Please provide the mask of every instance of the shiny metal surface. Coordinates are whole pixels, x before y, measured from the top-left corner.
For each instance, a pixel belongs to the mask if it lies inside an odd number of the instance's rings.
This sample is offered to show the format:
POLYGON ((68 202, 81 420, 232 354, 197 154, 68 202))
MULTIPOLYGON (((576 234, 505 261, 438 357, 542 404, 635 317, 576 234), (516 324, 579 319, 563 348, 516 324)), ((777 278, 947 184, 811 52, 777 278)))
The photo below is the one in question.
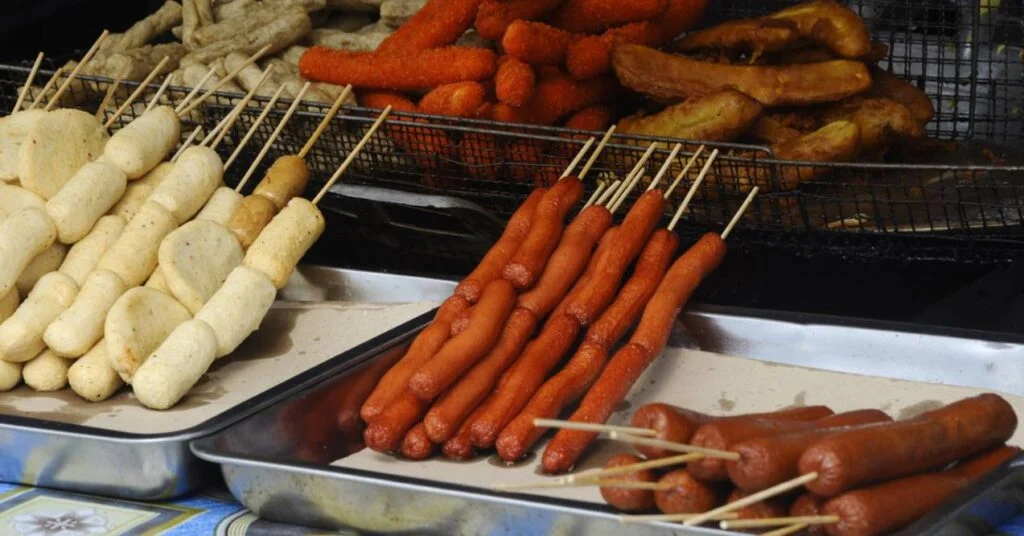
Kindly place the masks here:
MULTIPOLYGON (((328 465, 353 450, 353 441, 331 430, 325 433, 323 423, 336 419, 340 409, 331 394, 345 391, 346 381, 357 381, 359 369, 354 370, 266 409, 214 435, 192 442, 193 451, 202 459, 219 464, 235 498, 263 518, 289 523, 370 533, 521 535, 525 534, 635 534, 639 535, 686 534, 726 534, 714 529, 692 529, 670 524, 621 525, 611 511, 594 504, 546 501, 533 496, 493 493, 482 489, 440 484, 416 478, 413 467, 406 478, 328 465)), ((1014 339, 985 333, 944 331, 866 321, 710 307, 693 307, 678 324, 670 344, 783 363, 887 377, 1024 393, 1024 338, 1014 339)), ((400 352, 416 331, 411 330, 373 353, 352 358, 361 367, 400 352)), ((950 511, 967 498, 960 497, 950 507, 950 511)))
MULTIPOLYGON (((129 433, 117 434, 98 429, 54 423, 30 414, 0 414, 0 481, 47 487, 138 500, 165 499, 199 489, 218 469, 193 457, 188 446, 189 441, 216 432, 318 379, 318 368, 289 379, 284 377, 280 386, 211 419, 197 427, 175 433, 149 436, 129 433)), ((405 276, 306 266, 299 269, 278 298, 290 301, 333 301, 342 300, 387 303, 443 300, 452 290, 454 283, 405 276)), ((345 353, 323 365, 343 364, 350 354, 345 353)))

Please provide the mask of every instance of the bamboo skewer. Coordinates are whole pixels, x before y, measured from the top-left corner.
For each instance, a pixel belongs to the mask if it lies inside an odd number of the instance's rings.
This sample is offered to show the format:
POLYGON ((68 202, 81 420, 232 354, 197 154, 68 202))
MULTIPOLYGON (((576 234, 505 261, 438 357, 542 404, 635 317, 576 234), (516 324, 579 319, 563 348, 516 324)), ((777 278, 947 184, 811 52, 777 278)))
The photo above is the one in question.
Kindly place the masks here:
POLYGON ((658 468, 678 465, 705 458, 704 454, 694 453, 685 454, 640 462, 608 469, 600 469, 578 474, 565 476, 558 479, 567 483, 586 480, 591 480, 620 475, 648 469, 658 468))
POLYGON ((812 472, 781 483, 722 506, 711 510, 686 521, 684 525, 691 526, 698 525, 711 519, 716 515, 735 511, 801 486, 818 478, 818 472, 812 472))
POLYGON ((54 95, 47 104, 44 110, 49 111, 57 104, 60 98, 70 85, 73 80, 77 77, 83 67, 90 62, 103 42, 110 34, 109 30, 104 30, 100 36, 82 58, 79 63, 75 66, 69 76, 62 84, 54 95))
POLYGON ((333 185, 342 175, 347 169, 355 158, 391 112, 392 108, 389 104, 381 113, 368 131, 352 150, 348 155, 341 165, 313 199, 312 202, 315 205, 323 198, 333 185))
POLYGON ((45 101, 45 95, 51 90, 58 79, 63 75, 64 68, 59 66, 51 77, 43 87, 38 95, 34 98, 32 103, 25 109, 29 110, 34 109, 45 101))
POLYGON ((612 125, 606 132, 604 136, 603 136, 594 152, 590 157, 581 170, 578 176, 580 180, 583 180, 590 170, 616 130, 616 125, 612 125))
POLYGON ((239 191, 248 181, 281 133, 287 123, 300 105, 305 94, 311 86, 311 82, 306 82, 303 86, 294 100, 271 135, 265 142, 238 185, 239 191))
MULTIPOLYGON (((698 187, 703 181, 712 164, 718 156, 718 151, 716 148, 708 157, 701 171, 696 179, 691 186, 670 223, 667 229, 673 230, 696 193, 698 187)), ((684 174, 690 165, 689 162, 684 170, 684 174)), ((691 160, 691 162, 696 159, 696 153, 691 160)))
MULTIPOLYGON (((225 169, 229 168, 238 156, 251 137, 252 137, 269 113, 274 107, 285 89, 285 85, 281 85, 275 92, 267 104, 250 127, 246 134, 224 164, 225 169)), ((240 185, 235 188, 236 191, 240 191, 240 185)))
POLYGON ((623 480, 592 480, 568 482, 558 480, 554 481, 510 484, 496 484, 491 488, 498 491, 510 491, 536 489, 555 489, 575 487, 591 487, 596 486, 609 488, 634 489, 661 491, 672 489, 675 485, 671 483, 647 482, 639 482, 623 480))
MULTIPOLYGON (((216 149, 216 148, 236 121, 256 93, 269 77, 272 71, 271 67, 267 67, 258 81, 245 95, 231 111, 215 128, 206 139, 213 137, 210 143, 211 148, 216 149)), ((204 143, 208 140, 204 139, 204 143)))
POLYGON ((770 518, 752 519, 729 521, 724 521, 720 524, 720 528, 729 530, 734 529, 785 526, 797 524, 815 525, 822 524, 831 524, 838 523, 841 519, 836 515, 818 515, 814 516, 793 516, 770 518))
MULTIPOLYGON (((685 166, 675 178, 672 183, 666 191, 664 197, 665 199, 669 199, 675 189, 680 183, 696 160, 698 156, 702 153, 706 146, 701 145, 688 160, 685 166)), ((717 148, 713 154, 717 155, 717 148)))
MULTIPOLYGON (((348 84, 332 105, 313 133, 299 152, 297 156, 304 159, 312 149, 318 139, 327 128, 339 110, 344 101, 348 98, 352 91, 352 85, 348 84)), ((270 68, 268 66, 268 74, 270 68)))
POLYGON ((101 120, 107 107, 129 71, 127 65, 119 73, 111 85, 107 89, 103 98, 94 115, 97 120, 101 120))
POLYGON ((775 530, 763 533, 759 536, 787 536, 801 531, 808 528, 809 524, 795 524, 775 530))
POLYGON ((729 460, 738 460, 739 456, 737 453, 715 449, 701 447, 652 438, 638 437, 613 431, 608 433, 608 437, 613 440, 618 440, 630 444, 656 447, 671 451, 687 453, 699 453, 709 457, 719 458, 729 460))
POLYGON ((647 192, 657 187, 658 184, 671 166, 671 165, 675 160, 682 148, 682 143, 677 143, 650 184, 647 189, 647 192))
POLYGON ((536 427, 556 428, 587 431, 603 433, 617 432, 626 433, 636 436, 644 436, 648 437, 657 435, 656 431, 651 429, 628 426, 621 426, 602 424, 570 421, 553 419, 535 418, 532 423, 536 427))
POLYGON ((216 67, 210 67, 206 73, 185 96, 175 109, 175 112, 178 113, 179 117, 183 117, 187 114, 182 113, 181 110, 188 105, 191 100, 195 98, 197 94, 201 91, 204 85, 206 85, 216 72, 216 67))
POLYGON ((615 180, 596 202, 598 204, 607 207, 606 203, 610 200, 622 185, 622 180, 615 180))
MULTIPOLYGON (((619 521, 623 523, 633 523, 653 521, 672 522, 680 522, 687 521, 702 514, 688 513, 680 514, 660 514, 638 515, 625 515, 619 516, 619 521)), ((726 514, 715 515, 707 521, 715 521, 733 519, 738 519, 739 515, 735 513, 724 513, 726 514)))
MULTIPOLYGON (((270 49, 271 45, 267 44, 258 51, 249 57, 240 65, 230 72, 224 77, 212 88, 204 93, 193 102, 189 103, 185 108, 180 110, 176 109, 180 118, 185 116, 204 101, 211 95, 221 89, 238 75, 244 68, 258 60, 260 57, 270 49)), ((187 102, 183 101, 179 106, 179 108, 187 102)))
POLYGON ((20 92, 17 100, 10 113, 13 114, 19 110, 23 104, 30 90, 32 84, 41 66, 44 56, 43 52, 39 52, 33 65, 20 92))
POLYGON ((604 181, 600 181, 597 187, 594 192, 582 208, 585 209, 594 204, 597 199, 598 199, 607 187, 608 183, 604 181))
POLYGON ((186 149, 192 145, 192 144, 199 135, 201 135, 202 130, 202 126, 199 126, 195 129, 194 129, 184 141, 176 152, 169 161, 175 162, 186 149))
POLYGON ((623 185, 618 195, 609 203, 610 211, 614 214, 623 203, 643 175, 644 167, 657 146, 657 143, 652 143, 641 157, 636 163, 631 171, 624 180, 623 185))
POLYGON ((573 159, 565 169, 558 179, 560 180, 566 178, 579 163, 585 154, 595 142, 595 138, 591 137, 577 153, 573 159))
POLYGON ((747 197, 729 223, 720 235, 723 241, 726 239, 754 199, 760 189, 755 186, 748 195, 747 197))
POLYGON ((146 107, 144 113, 148 112, 155 108, 159 102, 160 99, 166 91, 168 87, 171 80, 171 74, 168 74, 165 78, 163 82, 158 88, 156 92, 146 107))
POLYGON ((143 80, 129 96, 128 98, 114 113, 104 124, 104 128, 109 128, 140 95, 144 92, 147 87, 158 74, 163 67, 170 59, 165 56, 143 80))

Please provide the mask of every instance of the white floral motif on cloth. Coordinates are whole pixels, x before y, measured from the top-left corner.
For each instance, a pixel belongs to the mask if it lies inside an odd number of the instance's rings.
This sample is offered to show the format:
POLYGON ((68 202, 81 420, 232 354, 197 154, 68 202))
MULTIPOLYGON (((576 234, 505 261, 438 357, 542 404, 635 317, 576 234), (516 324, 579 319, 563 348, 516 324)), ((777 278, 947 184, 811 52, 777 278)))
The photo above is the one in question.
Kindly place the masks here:
POLYGON ((81 509, 72 511, 58 512, 49 512, 15 516, 9 525, 20 536, 86 536, 94 534, 104 534, 107 530, 107 518, 91 509, 81 509))

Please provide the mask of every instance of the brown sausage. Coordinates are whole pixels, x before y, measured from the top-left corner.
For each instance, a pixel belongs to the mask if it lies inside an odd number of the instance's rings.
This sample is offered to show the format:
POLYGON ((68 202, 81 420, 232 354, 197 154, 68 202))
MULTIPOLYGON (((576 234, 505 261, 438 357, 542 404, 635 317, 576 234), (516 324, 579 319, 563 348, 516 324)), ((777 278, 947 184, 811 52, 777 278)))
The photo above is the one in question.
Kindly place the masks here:
POLYGON ((392 402, 407 391, 408 379, 420 365, 431 359, 450 337, 450 324, 457 315, 469 307, 468 300, 460 296, 451 296, 439 308, 432 323, 418 334, 401 360, 384 375, 362 407, 360 413, 363 420, 369 423, 392 402))
POLYGON ((824 438, 853 426, 892 421, 891 417, 880 411, 868 409, 840 414, 809 423, 815 427, 807 430, 752 438, 731 444, 728 449, 739 454, 741 459, 725 462, 730 480, 741 490, 753 493, 799 476, 798 465, 800 457, 808 447, 824 438))
POLYGON ((435 448, 435 444, 431 442, 427 436, 422 422, 417 424, 407 432, 403 439, 400 452, 404 459, 419 461, 427 459, 433 455, 435 448))
POLYGON ((237 238, 243 249, 248 249, 260 233, 277 213, 277 209, 271 200, 262 196, 250 195, 243 198, 235 209, 228 221, 226 228, 237 238))
POLYGON ((580 328, 575 319, 569 316, 553 318, 541 331, 540 335, 530 343, 496 391, 490 402, 473 425, 471 436, 474 443, 478 448, 489 448, 493 446, 499 433, 509 421, 518 414, 536 391, 552 369, 560 362, 577 338, 580 328))
MULTIPOLYGON (((690 441, 691 445, 720 450, 727 450, 733 444, 752 438, 810 429, 816 427, 809 421, 815 421, 833 414, 832 410, 824 406, 810 406, 783 410, 765 414, 751 414, 719 419, 701 426, 694 433, 690 441)), ((690 470, 696 478, 708 482, 725 481, 728 477, 724 459, 719 458, 704 458, 690 464, 690 470)))
POLYGON ((494 387, 496 382, 520 354, 535 329, 537 321, 535 316, 528 310, 516 308, 511 314, 498 340, 492 349, 446 392, 437 399, 424 418, 424 424, 431 440, 440 443, 447 441, 462 423, 467 415, 481 404, 494 387))
MULTIPOLYGON (((787 507, 785 499, 781 497, 775 497, 770 499, 758 502, 739 509, 733 512, 738 516, 738 519, 763 519, 768 518, 783 517, 787 515, 787 507)), ((732 503, 750 495, 739 489, 733 489, 725 502, 732 503)))
MULTIPOLYGON (((622 488, 618 487, 600 487, 600 493, 607 504, 621 511, 628 512, 638 512, 650 510, 655 506, 654 494, 652 490, 622 488)), ((631 482, 657 482, 657 477, 653 470, 647 469, 629 473, 615 475, 615 480, 631 482)), ((625 453, 614 456, 604 465, 605 469, 615 468, 640 463, 642 459, 632 454, 625 453)))
POLYGON ((272 202, 279 212, 293 198, 301 195, 305 190, 309 177, 309 169, 303 158, 295 155, 285 155, 276 159, 263 178, 251 194, 264 197, 272 202))
POLYGON ((692 477, 686 469, 679 469, 665 474, 658 483, 668 483, 673 485, 672 489, 656 491, 654 495, 656 505, 661 512, 669 514, 702 513, 722 504, 724 495, 722 490, 699 481, 692 477))
MULTIPOLYGON (((653 430, 657 432, 654 438, 677 443, 689 443, 694 432, 698 427, 716 419, 714 417, 693 411, 660 403, 652 403, 641 407, 634 414, 631 422, 631 426, 653 430)), ((637 450, 650 460, 670 456, 677 453, 658 447, 642 446, 637 445, 637 450)))
POLYGON ((515 289, 506 280, 495 280, 487 285, 478 303, 474 306, 469 325, 464 332, 446 342, 437 352, 435 356, 422 364, 409 378, 409 389, 417 396, 426 401, 431 401, 453 383, 468 369, 488 352, 495 343, 514 305, 516 296, 515 289))
POLYGON ((579 200, 583 192, 582 181, 573 177, 567 177, 557 182, 543 198, 537 208, 528 234, 503 270, 502 275, 504 279, 514 284, 517 290, 521 290, 531 287, 543 270, 557 244, 562 232, 567 214, 579 200))
POLYGON ((364 433, 364 441, 367 447, 379 452, 389 453, 397 450, 407 432, 421 419, 427 408, 427 403, 423 401, 407 390, 406 392, 388 406, 372 421, 368 425, 364 433))
POLYGON ((891 533, 909 524, 1018 454, 1019 449, 1012 447, 999 447, 965 461, 948 471, 914 475, 847 492, 826 502, 822 509, 823 515, 837 515, 840 522, 826 526, 826 530, 830 536, 871 536, 891 533))
POLYGON ((1001 445, 1013 435, 1018 422, 1013 409, 1007 401, 998 395, 987 393, 959 401, 911 419, 856 428, 830 436, 809 447, 801 456, 799 468, 801 474, 817 472, 818 478, 806 484, 807 489, 820 496, 832 497, 850 489, 939 467, 958 459, 1001 445))
POLYGON ((547 192, 548 188, 538 188, 533 191, 519 208, 514 212, 506 226, 502 235, 491 248, 472 272, 458 284, 455 290, 455 294, 464 297, 471 303, 477 303, 484 288, 490 282, 500 278, 503 270, 529 232, 536 209, 541 199, 547 192))
MULTIPOLYGON (((790 516, 816 516, 823 515, 822 510, 826 500, 808 492, 799 496, 790 508, 789 513, 790 516)), ((814 535, 821 535, 826 534, 826 525, 822 524, 814 524, 808 526, 805 530, 807 534, 814 535)))
POLYGON ((612 224, 612 217, 608 210, 601 206, 592 205, 580 213, 566 229, 543 271, 533 287, 518 298, 517 306, 531 311, 539 318, 543 318, 561 301, 585 268, 598 241, 612 224))
POLYGON ((615 295, 625 271, 637 256, 664 214, 664 200, 660 191, 652 190, 641 195, 617 229, 615 238, 604 251, 600 251, 591 277, 587 279, 586 285, 576 291, 572 302, 567 305, 566 312, 576 318, 582 326, 589 325, 602 313, 615 295))
POLYGON ((457 430, 442 446, 442 452, 447 459, 458 461, 465 461, 474 457, 476 452, 470 436, 471 426, 475 419, 483 409, 482 403, 470 413, 457 430))

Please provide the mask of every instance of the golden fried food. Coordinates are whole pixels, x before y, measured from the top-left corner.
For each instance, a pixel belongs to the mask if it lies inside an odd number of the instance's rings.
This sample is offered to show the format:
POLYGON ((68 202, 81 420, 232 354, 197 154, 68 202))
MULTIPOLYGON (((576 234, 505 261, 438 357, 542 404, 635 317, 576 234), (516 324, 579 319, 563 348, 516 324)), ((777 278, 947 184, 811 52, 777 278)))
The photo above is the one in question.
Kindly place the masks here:
POLYGON ((823 44, 841 57, 851 59, 859 58, 871 52, 872 44, 863 20, 849 8, 831 0, 818 0, 813 2, 797 5, 767 16, 767 18, 792 22, 801 36, 823 44))
POLYGON ((773 114, 760 117, 755 124, 751 131, 751 137, 755 140, 769 144, 775 144, 788 141, 803 135, 802 131, 789 125, 779 115, 773 114))
POLYGON ((679 104, 673 105, 655 114, 644 117, 634 116, 621 119, 616 130, 621 134, 629 134, 711 141, 730 141, 746 131, 754 122, 763 110, 761 104, 740 92, 730 89, 724 89, 699 97, 689 99, 679 104))
POLYGON ((664 53, 647 47, 623 43, 613 49, 612 58, 614 71, 623 85, 663 102, 675 102, 686 98, 701 96, 725 88, 734 88, 768 106, 802 105, 836 101, 859 93, 870 87, 871 78, 866 66, 858 61, 838 60, 813 64, 785 66, 729 65, 708 63, 664 53))
POLYGON ((906 81, 886 71, 876 67, 872 67, 871 74, 873 82, 871 88, 866 92, 866 96, 888 98, 901 102, 909 107, 915 119, 924 125, 933 118, 935 112, 933 103, 925 92, 906 81))
MULTIPOLYGON (((758 63, 766 65, 782 65, 816 63, 842 59, 829 49, 819 46, 806 46, 783 50, 760 57, 758 63)), ((878 42, 872 42, 870 52, 856 59, 866 64, 875 64, 887 57, 889 52, 889 47, 886 43, 878 42)))
POLYGON ((708 49, 721 49, 746 51, 758 56, 765 52, 780 51, 795 43, 800 36, 794 23, 783 20, 757 19, 741 19, 726 22, 710 28, 690 33, 677 43, 677 50, 687 52, 708 49))
POLYGON ((822 112, 821 117, 826 123, 842 120, 850 121, 856 124, 860 130, 862 151, 878 156, 891 144, 895 142, 920 138, 925 134, 923 124, 916 120, 911 109, 904 103, 889 98, 872 98, 854 97, 822 112))
MULTIPOLYGON (((861 133, 857 123, 842 120, 832 122, 813 132, 773 146, 777 159, 816 162, 846 162, 855 160, 860 150, 861 133)), ((801 166, 787 165, 781 167, 780 179, 782 189, 787 190, 796 188, 800 183, 810 180, 823 173, 827 172, 827 168, 816 166, 801 166)))

